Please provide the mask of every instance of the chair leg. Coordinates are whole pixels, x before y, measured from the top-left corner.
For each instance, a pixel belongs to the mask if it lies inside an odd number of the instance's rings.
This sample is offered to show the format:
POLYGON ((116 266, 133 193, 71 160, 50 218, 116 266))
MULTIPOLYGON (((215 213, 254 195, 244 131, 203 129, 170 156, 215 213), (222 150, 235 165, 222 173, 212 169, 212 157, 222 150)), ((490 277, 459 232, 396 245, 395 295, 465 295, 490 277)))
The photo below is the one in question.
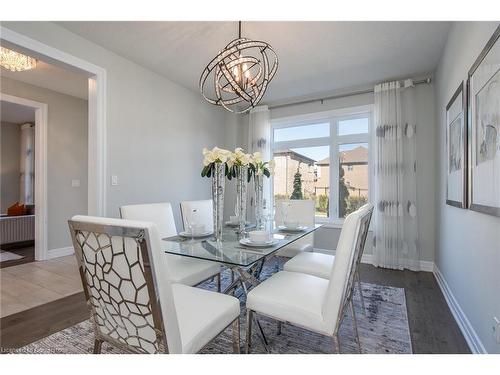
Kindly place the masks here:
POLYGON ((233 352, 236 354, 240 354, 240 327, 239 316, 232 324, 233 344, 233 352))
POLYGON ((332 338, 333 340, 333 353, 336 354, 340 354, 340 343, 339 339, 338 334, 334 334, 332 338))
POLYGON ((247 308, 246 321, 246 346, 245 353, 248 354, 250 353, 251 344, 252 326, 253 314, 252 310, 248 309, 247 308))
POLYGON ((221 293, 221 273, 218 273, 216 276, 217 292, 221 293))
POLYGON ((93 352, 95 354, 100 354, 101 352, 102 345, 103 341, 98 339, 95 339, 94 343, 94 347, 93 352))
POLYGON ((353 327, 356 338, 358 349, 359 353, 361 353, 361 346, 360 341, 357 324, 357 321, 353 302, 351 297, 350 302, 350 307, 353 323, 353 327))
POLYGON ((357 283, 359 291, 361 301, 363 310, 363 313, 366 314, 366 309, 363 294, 361 284, 360 276, 359 271, 356 271, 355 276, 357 280, 357 283))
POLYGON ((282 323, 281 321, 277 321, 277 335, 281 335, 282 331, 282 323))

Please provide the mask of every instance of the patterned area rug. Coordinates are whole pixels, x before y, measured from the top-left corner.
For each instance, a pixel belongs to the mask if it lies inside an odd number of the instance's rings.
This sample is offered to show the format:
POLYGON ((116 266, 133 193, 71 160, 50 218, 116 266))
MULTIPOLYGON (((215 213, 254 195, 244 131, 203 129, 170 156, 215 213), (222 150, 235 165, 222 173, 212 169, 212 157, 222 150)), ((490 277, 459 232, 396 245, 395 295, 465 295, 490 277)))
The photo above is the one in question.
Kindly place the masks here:
MULTIPOLYGON (((357 292, 354 297, 362 353, 412 353, 411 341, 409 329, 404 289, 364 283, 362 285, 366 309, 364 314, 357 292)), ((281 335, 277 335, 276 322, 264 317, 258 317, 267 338, 270 352, 291 354, 296 353, 332 353, 333 346, 331 338, 310 332, 300 328, 283 324, 281 335)), ((14 351, 16 353, 50 353, 81 354, 92 353, 94 336, 90 321, 85 321, 14 351)), ((352 325, 352 317, 347 313, 340 330, 341 353, 358 353, 352 325)), ((231 329, 229 328, 203 349, 200 353, 217 354, 232 353, 232 342, 231 329)), ((260 279, 265 279, 282 267, 283 260, 276 257, 267 262, 260 279)), ((257 328, 254 323, 252 338, 252 353, 266 353, 261 338, 257 333, 257 328)), ((241 296, 241 345, 243 351, 245 336, 245 299, 241 296)), ((121 353, 118 349, 104 343, 102 347, 102 353, 121 353)), ((227 270, 223 275, 223 285, 228 285, 230 274, 227 270)), ((208 282, 200 286, 206 289, 215 289, 215 284, 208 282)))

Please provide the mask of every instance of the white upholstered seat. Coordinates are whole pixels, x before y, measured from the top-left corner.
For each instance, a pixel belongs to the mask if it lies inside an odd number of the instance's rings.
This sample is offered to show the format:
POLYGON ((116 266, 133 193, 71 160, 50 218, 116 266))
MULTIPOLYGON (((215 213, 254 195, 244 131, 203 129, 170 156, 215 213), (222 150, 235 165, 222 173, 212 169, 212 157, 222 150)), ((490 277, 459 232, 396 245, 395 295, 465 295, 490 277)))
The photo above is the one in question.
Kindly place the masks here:
MULTIPOLYGON (((250 291, 247 296, 247 353, 251 345, 251 335, 252 315, 256 313, 265 315, 280 321, 287 322, 309 330, 333 337, 335 343, 334 348, 339 352, 338 333, 347 305, 351 304, 351 313, 355 314, 351 300, 353 279, 352 271, 354 267, 356 248, 361 219, 363 212, 358 211, 349 215, 345 220, 338 244, 336 257, 329 279, 295 272, 282 271, 274 275, 250 291)), ((355 329, 357 337, 357 326, 353 325, 355 329)))
POLYGON ((307 328, 311 328, 318 332, 332 335, 324 325, 324 320, 322 314, 322 310, 328 288, 328 280, 301 273, 281 271, 275 274, 252 290, 248 294, 246 305, 247 309, 259 312, 267 316, 283 321, 293 322, 296 325, 307 328))
MULTIPOLYGON (((219 264, 210 261, 206 261, 169 254, 164 254, 168 259, 168 264, 171 281, 191 286, 196 285, 206 280, 215 276, 217 277, 219 291, 220 289, 220 276, 221 268, 219 264)), ((160 238, 164 238, 177 235, 177 233, 172 208, 170 203, 155 203, 151 204, 126 205, 120 208, 122 218, 126 219, 147 221, 155 223, 157 225, 160 238)))
POLYGON ((284 271, 303 273, 326 279, 329 279, 331 274, 334 262, 335 256, 332 255, 314 252, 308 252, 306 253, 300 253, 285 263, 283 267, 284 271))
POLYGON ((213 292, 197 288, 190 287, 180 284, 173 284, 172 286, 182 343, 182 353, 195 353, 199 351, 229 325, 234 321, 235 317, 239 316, 240 310, 240 305, 238 299, 228 295, 213 292))
MULTIPOLYGON (((308 226, 314 226, 315 222, 315 201, 311 200, 276 200, 275 205, 276 206, 275 213, 275 221, 277 225, 284 225, 284 220, 282 206, 284 204, 288 206, 287 213, 287 220, 292 221, 297 221, 299 225, 308 226)), ((314 251, 313 250, 314 233, 311 233, 307 235, 279 250, 276 255, 291 258, 301 253, 314 251)))
POLYGON ((155 353, 162 352, 177 353, 195 353, 199 351, 232 323, 233 335, 233 350, 238 353, 240 349, 239 335, 239 323, 240 307, 239 300, 234 297, 170 282, 168 259, 161 251, 160 237, 155 223, 84 216, 76 216, 69 222, 86 297, 92 306, 91 315, 95 328, 95 341, 94 352, 99 353, 103 340, 134 353, 155 353))

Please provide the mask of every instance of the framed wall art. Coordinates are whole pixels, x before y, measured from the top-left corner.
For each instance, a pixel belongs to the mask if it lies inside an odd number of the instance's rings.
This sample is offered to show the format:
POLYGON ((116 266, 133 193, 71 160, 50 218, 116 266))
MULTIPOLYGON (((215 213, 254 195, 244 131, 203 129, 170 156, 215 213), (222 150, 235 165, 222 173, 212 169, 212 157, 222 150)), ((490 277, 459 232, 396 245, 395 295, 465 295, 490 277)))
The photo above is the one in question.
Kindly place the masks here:
POLYGON ((469 141, 469 208, 472 210, 500 217, 500 44, 499 40, 500 30, 500 25, 494 33, 470 70, 468 76, 468 81, 469 141))
POLYGON ((461 208, 467 208, 467 149, 466 104, 465 85, 462 81, 446 107, 446 147, 447 169, 447 175, 446 204, 461 208))

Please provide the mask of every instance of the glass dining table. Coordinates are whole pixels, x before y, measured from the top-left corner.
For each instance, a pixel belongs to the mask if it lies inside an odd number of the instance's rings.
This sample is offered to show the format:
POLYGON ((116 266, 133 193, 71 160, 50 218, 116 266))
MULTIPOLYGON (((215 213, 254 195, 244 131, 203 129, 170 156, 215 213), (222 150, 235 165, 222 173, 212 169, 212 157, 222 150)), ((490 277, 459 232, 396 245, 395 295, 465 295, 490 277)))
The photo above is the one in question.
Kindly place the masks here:
POLYGON ((245 294, 248 292, 249 288, 254 287, 260 283, 259 277, 265 261, 275 254, 284 247, 313 232, 323 225, 318 224, 305 228, 300 231, 285 231, 275 227, 271 232, 272 236, 276 243, 272 246, 266 247, 254 247, 246 246, 240 243, 240 240, 246 236, 237 234, 234 228, 228 227, 224 227, 222 241, 216 241, 213 237, 197 238, 193 239, 179 236, 164 238, 162 242, 162 247, 165 253, 216 262, 223 265, 232 270, 232 280, 229 286, 224 289, 223 293, 229 293, 235 290, 240 284, 244 290, 245 294), (233 277, 236 273, 237 277, 233 277))

